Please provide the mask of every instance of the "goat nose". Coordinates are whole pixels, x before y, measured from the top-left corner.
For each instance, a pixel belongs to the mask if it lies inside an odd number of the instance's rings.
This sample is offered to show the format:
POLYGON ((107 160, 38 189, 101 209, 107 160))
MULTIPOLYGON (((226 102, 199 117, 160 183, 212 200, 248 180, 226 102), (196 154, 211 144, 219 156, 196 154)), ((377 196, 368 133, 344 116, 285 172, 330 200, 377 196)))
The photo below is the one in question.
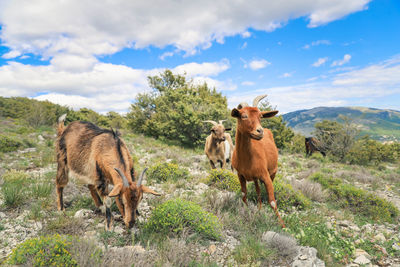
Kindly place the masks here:
POLYGON ((263 129, 262 128, 258 128, 257 131, 260 135, 261 134, 263 133, 263 129))

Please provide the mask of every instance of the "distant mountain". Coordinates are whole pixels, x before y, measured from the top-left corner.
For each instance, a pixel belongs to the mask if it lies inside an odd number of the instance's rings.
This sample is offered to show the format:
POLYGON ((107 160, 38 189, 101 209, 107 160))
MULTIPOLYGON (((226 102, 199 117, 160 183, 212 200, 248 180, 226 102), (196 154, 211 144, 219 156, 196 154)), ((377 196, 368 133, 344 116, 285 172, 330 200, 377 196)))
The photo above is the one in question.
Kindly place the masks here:
POLYGON ((295 111, 283 115, 283 118, 294 131, 308 136, 313 132, 315 123, 325 120, 329 120, 340 121, 339 115, 343 115, 351 118, 361 131, 361 135, 368 134, 371 138, 382 141, 400 141, 400 111, 386 109, 382 109, 359 107, 317 107, 312 109, 295 111))

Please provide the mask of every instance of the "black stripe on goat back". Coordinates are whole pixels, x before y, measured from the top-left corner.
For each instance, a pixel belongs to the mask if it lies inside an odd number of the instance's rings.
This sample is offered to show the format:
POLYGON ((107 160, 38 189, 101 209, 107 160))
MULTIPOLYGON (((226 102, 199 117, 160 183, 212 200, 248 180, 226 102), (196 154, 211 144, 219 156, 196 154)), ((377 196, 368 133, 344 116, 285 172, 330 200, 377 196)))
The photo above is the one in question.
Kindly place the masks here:
POLYGON ((118 130, 116 131, 108 129, 101 128, 94 124, 89 122, 81 121, 80 123, 84 124, 88 131, 89 132, 93 132, 91 133, 95 136, 92 137, 102 134, 111 134, 115 140, 116 142, 116 146, 118 153, 120 162, 123 166, 125 170, 126 166, 122 151, 122 143, 120 138, 119 138, 121 134, 118 130))

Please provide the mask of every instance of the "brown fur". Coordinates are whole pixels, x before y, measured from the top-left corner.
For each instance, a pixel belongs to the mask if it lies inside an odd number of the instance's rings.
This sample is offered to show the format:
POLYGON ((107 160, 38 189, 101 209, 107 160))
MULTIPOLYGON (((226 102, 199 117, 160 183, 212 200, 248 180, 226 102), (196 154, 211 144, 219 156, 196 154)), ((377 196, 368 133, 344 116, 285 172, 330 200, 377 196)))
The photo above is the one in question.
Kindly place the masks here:
POLYGON ((306 156, 311 156, 315 151, 319 151, 325 158, 326 154, 322 147, 320 142, 314 137, 307 137, 305 138, 306 156))
POLYGON ((106 209, 106 228, 109 229, 111 225, 111 213, 110 209, 112 201, 109 197, 116 197, 116 202, 127 227, 132 227, 137 217, 137 208, 142 198, 143 193, 151 193, 155 195, 159 194, 143 185, 137 186, 133 162, 126 145, 117 132, 100 128, 93 124, 88 122, 74 121, 64 128, 64 122, 62 118, 57 125, 57 140, 56 147, 58 167, 57 172, 56 182, 58 198, 57 202, 59 210, 64 210, 63 199, 63 189, 67 184, 70 176, 74 176, 82 182, 87 184, 96 206, 99 209, 104 202, 106 209), (122 178, 114 168, 118 168, 125 176, 128 184, 124 186, 122 178), (108 184, 114 185, 113 190, 109 193, 108 184))
POLYGON ((236 141, 232 159, 232 165, 237 170, 243 194, 243 200, 247 205, 247 189, 246 182, 254 181, 258 198, 258 206, 261 210, 261 199, 259 181, 264 184, 267 192, 270 205, 273 209, 278 217, 280 223, 284 228, 285 226, 279 215, 274 194, 273 182, 278 168, 278 150, 275 144, 273 136, 270 130, 261 128, 261 118, 268 118, 276 115, 279 111, 268 111, 260 112, 258 108, 246 106, 240 109, 233 109, 231 115, 237 119, 236 141))
POLYGON ((221 168, 225 168, 227 162, 231 161, 232 157, 233 149, 233 145, 232 140, 230 134, 225 132, 225 127, 221 124, 217 124, 212 127, 211 133, 206 139, 205 147, 204 151, 208 158, 212 169, 215 169, 218 162, 221 164, 221 168), (229 154, 226 158, 225 147, 225 142, 228 142, 230 149, 229 154))

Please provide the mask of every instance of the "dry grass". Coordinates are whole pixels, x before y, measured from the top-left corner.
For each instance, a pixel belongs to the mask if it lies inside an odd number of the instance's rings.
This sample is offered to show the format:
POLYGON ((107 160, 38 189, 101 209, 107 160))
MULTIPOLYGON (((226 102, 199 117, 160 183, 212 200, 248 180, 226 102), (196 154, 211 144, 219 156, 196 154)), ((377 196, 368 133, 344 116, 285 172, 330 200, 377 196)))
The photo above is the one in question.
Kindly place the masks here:
POLYGON ((267 245, 269 247, 273 249, 276 249, 277 254, 283 257, 288 258, 293 258, 297 251, 297 244, 296 239, 293 238, 293 237, 278 233, 270 231, 263 233, 262 239, 267 245))
POLYGON ((313 182, 309 180, 305 179, 300 180, 292 179, 291 183, 293 187, 299 191, 301 191, 305 196, 314 201, 323 202, 326 198, 326 194, 322 187, 319 183, 313 182))
POLYGON ((376 178, 376 177, 370 174, 367 170, 362 169, 354 171, 350 170, 341 170, 334 173, 334 177, 344 179, 350 182, 352 182, 356 181, 365 184, 371 184, 375 182, 376 178))

